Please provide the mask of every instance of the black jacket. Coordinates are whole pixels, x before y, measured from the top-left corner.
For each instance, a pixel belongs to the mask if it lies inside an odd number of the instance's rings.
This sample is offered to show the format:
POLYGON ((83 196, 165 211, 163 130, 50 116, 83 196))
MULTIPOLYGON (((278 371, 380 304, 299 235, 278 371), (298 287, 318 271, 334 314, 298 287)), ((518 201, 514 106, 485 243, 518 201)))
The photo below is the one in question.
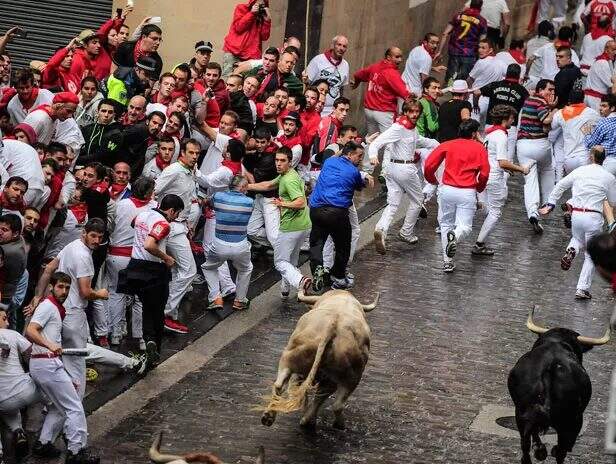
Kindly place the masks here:
MULTIPOLYGON (((112 58, 114 63, 119 67, 127 67, 132 68, 136 65, 134 56, 135 47, 138 41, 128 41, 121 44, 117 49, 112 58)), ((157 74, 160 75, 163 68, 163 62, 161 57, 156 51, 147 55, 156 61, 155 69, 157 74)))
POLYGON ((120 124, 115 121, 110 124, 105 126, 95 123, 85 126, 82 130, 85 142, 81 149, 77 162, 78 165, 84 165, 93 162, 99 162, 109 167, 113 167, 116 162, 121 161, 120 156, 120 150, 123 144, 123 134, 120 124))
POLYGON ((240 90, 235 92, 229 93, 230 99, 230 109, 236 112, 240 119, 238 126, 242 129, 246 130, 247 134, 252 134, 253 124, 253 113, 248 99, 242 90, 240 90))
POLYGON ((146 125, 146 121, 126 127, 123 134, 123 144, 121 150, 122 155, 121 160, 129 164, 131 168, 132 178, 135 179, 141 175, 145 162, 145 157, 146 151, 150 143, 151 138, 146 125))

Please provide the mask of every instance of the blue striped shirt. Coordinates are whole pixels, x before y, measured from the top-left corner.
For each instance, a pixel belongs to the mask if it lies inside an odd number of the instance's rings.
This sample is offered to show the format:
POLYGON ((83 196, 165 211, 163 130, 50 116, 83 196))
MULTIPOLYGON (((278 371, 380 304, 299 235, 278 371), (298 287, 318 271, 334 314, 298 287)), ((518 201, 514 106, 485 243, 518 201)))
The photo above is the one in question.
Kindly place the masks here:
POLYGON ((589 149, 596 145, 600 145, 604 147, 606 156, 616 156, 616 116, 609 116, 609 117, 599 120, 591 134, 585 136, 585 144, 587 149, 589 149))
POLYGON ((238 243, 247 239, 247 226, 253 210, 253 199, 240 192, 234 191, 226 191, 224 192, 218 192, 213 195, 212 200, 216 218, 215 235, 216 238, 225 242, 238 243))

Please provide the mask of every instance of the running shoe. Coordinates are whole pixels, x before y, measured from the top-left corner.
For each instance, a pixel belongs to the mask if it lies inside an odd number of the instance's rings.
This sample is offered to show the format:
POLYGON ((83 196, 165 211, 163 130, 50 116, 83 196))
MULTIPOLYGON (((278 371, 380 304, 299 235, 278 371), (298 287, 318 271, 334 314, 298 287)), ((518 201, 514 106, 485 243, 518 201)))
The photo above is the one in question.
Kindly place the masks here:
POLYGON ((223 308, 223 301, 222 297, 217 297, 216 299, 210 302, 207 308, 209 310, 222 310, 223 308))
POLYGON ((374 234, 374 241, 376 249, 379 254, 384 255, 386 254, 386 234, 383 230, 379 229, 375 229, 374 234))
POLYGON ((415 244, 418 242, 418 238, 417 236, 413 234, 407 237, 408 236, 403 235, 401 231, 399 231, 398 234, 398 238, 403 241, 409 244, 415 244))
POLYGON ((34 444, 32 448, 32 454, 37 457, 50 459, 54 459, 59 457, 62 455, 62 451, 54 446, 52 443, 47 443, 43 444, 37 440, 34 444))
POLYGON ((165 317, 164 322, 164 329, 171 332, 182 334, 187 334, 189 331, 188 327, 178 321, 171 319, 173 318, 165 317))
POLYGON ((248 309, 250 305, 250 301, 248 300, 243 301, 235 300, 233 303, 232 309, 235 311, 244 311, 248 309))
POLYGON ((157 346, 155 342, 150 340, 150 341, 146 342, 146 355, 150 366, 155 366, 159 363, 160 359, 160 354, 158 350, 157 346))
POLYGON ((566 271, 570 269, 573 261, 576 255, 576 251, 573 247, 569 247, 564 255, 561 259, 561 269, 566 271))
POLYGON ((139 376, 143 376, 147 370, 149 366, 147 355, 140 353, 130 353, 131 358, 134 362, 132 368, 139 376))
POLYGON ((543 234, 544 230, 543 226, 540 223, 537 217, 532 215, 529 219, 529 223, 530 223, 535 233, 539 235, 543 234))
POLYGON ((66 457, 65 464, 100 464, 100 457, 95 455, 90 451, 84 448, 82 448, 78 453, 74 453, 69 450, 66 457))
POLYGON ((18 463, 19 462, 28 455, 29 448, 28 445, 28 441, 25 433, 23 429, 20 428, 14 431, 14 441, 15 457, 18 463))
POLYGON ((345 277, 341 279, 331 276, 331 288, 334 289, 346 290, 351 288, 352 286, 348 279, 345 277))
POLYGON ((575 299, 585 300, 593 298, 589 291, 580 289, 577 289, 575 295, 575 299))
POLYGON ((447 244, 445 249, 445 253, 447 257, 452 258, 455 256, 457 249, 457 243, 456 236, 454 231, 451 230, 447 232, 447 244))
POLYGON ((452 262, 444 262, 443 265, 443 272, 446 273, 453 273, 455 269, 455 264, 452 262))
POLYGON ((494 249, 489 248, 484 245, 481 245, 475 244, 471 251, 472 255, 487 256, 491 256, 495 253, 494 249))

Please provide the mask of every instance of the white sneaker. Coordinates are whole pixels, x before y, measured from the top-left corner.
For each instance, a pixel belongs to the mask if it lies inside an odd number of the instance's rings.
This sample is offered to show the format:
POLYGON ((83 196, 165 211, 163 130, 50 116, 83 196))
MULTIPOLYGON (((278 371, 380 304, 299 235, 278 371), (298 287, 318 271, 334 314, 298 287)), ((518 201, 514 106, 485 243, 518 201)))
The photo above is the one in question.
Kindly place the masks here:
POLYGON ((127 327, 127 323, 124 319, 121 323, 120 327, 121 331, 120 330, 121 336, 122 337, 124 337, 128 335, 127 327))
POLYGON ((399 239, 409 244, 415 244, 418 242, 418 238, 416 235, 412 234, 409 236, 408 237, 402 234, 401 230, 398 234, 399 239))
POLYGON ((145 351, 146 349, 146 344, 144 339, 142 338, 140 339, 139 340, 139 350, 141 351, 145 351))
POLYGON ((122 337, 121 335, 112 335, 110 340, 110 344, 115 346, 120 345, 122 337))

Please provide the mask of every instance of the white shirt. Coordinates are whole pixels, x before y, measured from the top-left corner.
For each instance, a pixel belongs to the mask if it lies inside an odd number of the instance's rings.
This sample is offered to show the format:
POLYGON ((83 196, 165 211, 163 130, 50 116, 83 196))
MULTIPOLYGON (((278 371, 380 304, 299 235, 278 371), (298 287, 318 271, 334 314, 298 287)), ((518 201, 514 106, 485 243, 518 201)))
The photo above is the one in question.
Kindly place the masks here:
MULTIPOLYGON (((156 207, 157 203, 153 200, 140 206, 135 203, 137 200, 131 197, 118 201, 116 205, 116 212, 114 228, 109 238, 110 247, 132 247, 134 239, 135 231, 133 227, 133 220, 143 211, 149 210, 156 207)), ((114 254, 112 249, 109 254, 114 254)))
POLYGON ((48 89, 38 89, 38 94, 33 105, 27 110, 23 107, 18 95, 12 97, 7 106, 7 110, 14 125, 18 124, 24 121, 27 115, 41 105, 52 103, 54 95, 48 89))
POLYGON ((20 361, 19 354, 25 352, 32 346, 30 342, 17 332, 9 329, 0 329, 0 345, 8 345, 10 349, 9 355, 6 359, 0 356, 0 403, 5 399, 10 398, 28 388, 32 381, 31 377, 25 372, 20 361))
POLYGON ((59 261, 58 271, 67 273, 71 278, 71 284, 68 296, 64 304, 67 313, 85 310, 89 301, 81 297, 79 290, 79 284, 78 279, 82 278, 93 277, 95 272, 92 257, 92 251, 87 247, 83 241, 79 238, 70 243, 60 251, 57 257, 59 261))
MULTIPOLYGON (((368 154, 371 159, 377 158, 379 151, 382 147, 388 146, 389 151, 392 160, 411 160, 415 157, 415 149, 420 148, 434 149, 440 144, 435 140, 424 137, 418 134, 416 129, 409 129, 399 122, 394 122, 391 126, 377 137, 370 145, 368 149, 368 154)), ((416 169, 415 165, 411 165, 416 169)))
POLYGON ((409 54, 402 76, 402 80, 406 83, 408 90, 413 93, 419 98, 423 92, 422 83, 422 74, 429 77, 433 61, 430 55, 422 44, 412 49, 409 54))
POLYGON ((0 144, 0 163, 5 170, 0 169, 1 181, 4 186, 9 177, 16 176, 24 178, 29 184, 28 188, 42 191, 45 184, 43 171, 36 150, 28 144, 15 140, 3 140, 3 148, 0 144))
MULTIPOLYGON (((296 168, 300 161, 302 157, 303 153, 303 149, 301 144, 296 144, 290 148, 292 152, 292 156, 291 167, 296 168)), ((280 130, 277 135, 273 141, 276 145, 281 146, 283 145, 277 140, 284 135, 284 131, 280 130)))
POLYGON ((155 111, 159 111, 165 115, 167 115, 167 110, 168 106, 161 103, 148 103, 146 107, 146 115, 148 115, 155 111))
MULTIPOLYGON (((48 299, 44 299, 37 307, 32 317, 31 322, 38 324, 42 329, 42 336, 48 340, 58 345, 62 346, 62 320, 58 308, 48 299)), ((33 343, 32 353, 37 354, 43 354, 49 352, 47 348, 33 343)))
POLYGON ((555 113, 552 122, 552 129, 558 129, 562 130, 564 143, 564 148, 565 158, 585 156, 588 154, 584 140, 585 136, 580 129, 587 124, 594 124, 600 119, 600 115, 594 110, 587 107, 577 116, 571 117, 567 117, 567 106, 555 113))
POLYGON ((184 209, 180 215, 179 219, 184 219, 188 218, 192 203, 196 198, 196 194, 197 188, 196 184, 195 173, 189 170, 178 161, 165 168, 155 181, 155 198, 160 202, 166 194, 174 194, 179 196, 184 203, 184 209))
POLYGON ((169 223, 162 214, 155 210, 151 209, 141 212, 135 219, 133 247, 131 257, 137 259, 160 263, 163 261, 146 251, 144 247, 145 241, 148 236, 155 238, 158 242, 158 246, 161 251, 166 252, 166 242, 171 228, 169 223))
MULTIPOLYGON (((484 0, 483 5, 479 14, 486 19, 488 27, 498 29, 500 28, 501 21, 502 19, 502 15, 510 11, 507 4, 505 0, 484 0)), ((465 8, 470 7, 470 1, 466 1, 465 8)))
POLYGON ((503 174, 504 172, 499 164, 499 160, 508 160, 508 137, 507 132, 499 129, 496 129, 485 136, 485 142, 488 153, 488 157, 490 166, 490 170, 488 182, 501 182, 504 178, 503 174))
POLYGON ((37 136, 37 141, 48 145, 53 139, 56 127, 55 121, 51 117, 48 112, 42 109, 38 109, 33 111, 26 116, 23 122, 32 127, 37 136))
POLYGON ((505 73, 504 65, 501 61, 496 59, 495 56, 489 56, 477 60, 470 73, 469 76, 474 79, 472 87, 476 89, 480 89, 486 85, 490 84, 490 83, 502 80, 505 73))
POLYGON ((142 172, 142 176, 147 177, 149 177, 153 179, 157 179, 158 177, 162 172, 162 171, 156 164, 156 160, 157 159, 153 158, 145 164, 145 165, 142 172))
POLYGON ((606 94, 611 93, 612 83, 612 76, 614 72, 614 63, 604 59, 594 61, 588 73, 586 83, 584 88, 593 90, 602 94, 606 94))
POLYGON ((197 177, 197 181, 200 187, 204 189, 207 189, 209 194, 212 194, 219 191, 224 191, 228 190, 233 177, 233 173, 230 168, 221 165, 217 170, 207 175, 202 174, 197 177))
POLYGON ((57 120, 55 124, 55 133, 53 140, 66 145, 72 149, 76 157, 78 157, 82 146, 85 144, 85 140, 77 122, 73 118, 69 118, 64 121, 57 120))
POLYGON ((516 61, 508 51, 501 51, 495 55, 496 60, 500 61, 503 65, 503 76, 506 74, 507 68, 510 64, 518 64, 521 69, 521 76, 524 76, 526 72, 526 64, 524 63, 521 64, 516 61))
POLYGON ((580 68, 583 74, 587 75, 590 68, 598 56, 602 54, 605 48, 605 44, 612 39, 609 35, 604 35, 595 40, 593 39, 590 33, 584 36, 581 48, 580 55, 581 55, 580 68))
POLYGON ((308 80, 312 83, 318 80, 323 79, 327 81, 329 85, 329 91, 326 96, 326 100, 321 115, 326 116, 330 114, 333 110, 333 104, 336 99, 342 95, 342 88, 349 83, 349 78, 350 70, 348 62, 344 59, 336 66, 329 61, 324 54, 319 54, 311 60, 306 69, 308 76, 308 80))
POLYGON ((72 211, 68 207, 65 221, 62 227, 58 233, 50 238, 49 242, 46 249, 45 256, 47 258, 52 259, 58 256, 59 252, 70 243, 80 238, 84 227, 88 219, 87 214, 83 222, 79 223, 72 211))
POLYGON ((595 163, 578 167, 558 182, 553 189, 549 197, 548 202, 555 205, 559 199, 566 190, 571 188, 572 192, 572 198, 568 201, 573 207, 590 209, 601 212, 603 211, 603 202, 606 198, 611 205, 616 204, 616 178, 609 172, 601 166, 595 163))
POLYGON ((223 134, 217 133, 215 141, 209 145, 208 149, 200 167, 201 172, 206 175, 215 171, 219 166, 220 168, 223 158, 223 153, 226 151, 228 143, 231 137, 223 134))
MULTIPOLYGON (((556 50, 553 43, 549 42, 534 52, 535 62, 534 60, 530 75, 531 75, 540 79, 548 79, 553 80, 556 75, 560 70, 557 65, 556 56, 556 50)), ((572 55, 572 61, 578 68, 580 64, 578 56, 575 50, 571 49, 572 55)))

